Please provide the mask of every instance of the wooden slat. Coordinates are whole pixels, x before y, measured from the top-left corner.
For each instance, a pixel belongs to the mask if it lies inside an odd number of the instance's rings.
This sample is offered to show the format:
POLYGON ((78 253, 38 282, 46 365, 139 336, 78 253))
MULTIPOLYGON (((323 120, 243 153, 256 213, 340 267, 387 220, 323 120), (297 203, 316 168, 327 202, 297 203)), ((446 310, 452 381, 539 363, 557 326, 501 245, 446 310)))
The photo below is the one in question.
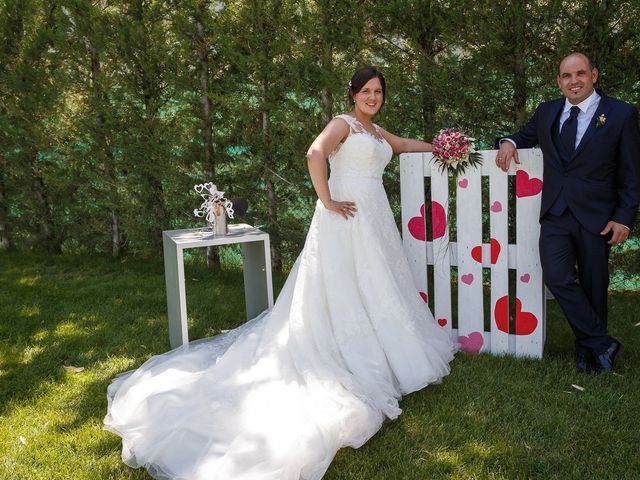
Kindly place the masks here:
POLYGON ((434 315, 439 324, 450 331, 452 320, 451 291, 451 279, 449 243, 448 207, 449 203, 448 184, 448 177, 446 173, 441 173, 435 163, 430 163, 431 183, 431 209, 432 220, 434 280, 434 315))
POLYGON ((516 282, 516 355, 541 358, 543 352, 545 320, 542 272, 540 262, 538 244, 540 226, 538 222, 541 197, 543 165, 542 156, 539 150, 523 150, 518 153, 522 163, 516 174, 516 231, 517 257, 516 282))
POLYGON ((491 325, 490 329, 491 335, 491 352, 497 354, 509 353, 509 300, 508 302, 510 260, 516 256, 510 257, 510 253, 512 249, 508 248, 508 175, 497 167, 495 163, 495 151, 486 151, 484 155, 483 165, 487 166, 489 178, 489 201, 490 237, 495 244, 494 249, 496 253, 494 260, 491 265, 491 278, 490 311, 491 325))
MULTIPOLYGON (((483 271, 481 254, 482 250, 482 204, 481 173, 479 169, 471 169, 464 174, 457 177, 456 182, 457 201, 456 208, 457 227, 458 279, 458 334, 467 337, 475 332, 482 334, 484 330, 483 289, 483 271), (476 259, 472 258, 474 251, 476 259)), ((488 346, 483 342, 481 351, 486 350, 488 346)), ((474 348, 478 346, 477 342, 473 344, 474 348)), ((463 349, 465 344, 461 343, 463 349)))
POLYGON ((402 206, 402 235, 404 251, 408 259, 414 283, 418 291, 423 293, 423 299, 428 293, 427 264, 426 233, 424 218, 422 222, 422 231, 416 235, 416 229, 420 222, 421 210, 425 212, 424 169, 423 171, 424 157, 428 154, 416 153, 414 154, 403 154, 400 159, 401 192, 402 206), (412 232, 409 228, 411 222, 412 232))

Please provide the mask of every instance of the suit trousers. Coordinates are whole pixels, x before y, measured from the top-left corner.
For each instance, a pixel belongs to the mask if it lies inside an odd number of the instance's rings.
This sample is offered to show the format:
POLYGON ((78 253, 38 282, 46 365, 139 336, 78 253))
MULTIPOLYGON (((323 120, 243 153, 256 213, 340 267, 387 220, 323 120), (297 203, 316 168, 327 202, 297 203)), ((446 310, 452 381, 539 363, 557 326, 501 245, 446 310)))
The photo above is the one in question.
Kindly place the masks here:
POLYGON ((607 333, 607 300, 609 280, 608 261, 611 246, 606 243, 612 237, 594 234, 585 230, 567 207, 561 215, 546 214, 541 220, 540 242, 540 255, 545 283, 560 305, 575 335, 577 350, 590 351, 597 355, 607 350, 613 340, 607 333))

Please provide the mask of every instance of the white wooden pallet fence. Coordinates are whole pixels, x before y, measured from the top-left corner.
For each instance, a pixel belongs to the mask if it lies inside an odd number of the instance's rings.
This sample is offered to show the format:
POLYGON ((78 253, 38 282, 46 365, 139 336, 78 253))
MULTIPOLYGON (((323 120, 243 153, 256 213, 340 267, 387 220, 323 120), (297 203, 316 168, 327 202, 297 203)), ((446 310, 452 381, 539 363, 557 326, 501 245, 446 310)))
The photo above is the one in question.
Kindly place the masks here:
POLYGON ((520 166, 511 165, 508 175, 516 175, 515 192, 509 192, 507 175, 495 165, 496 150, 482 151, 482 167, 469 169, 456 179, 456 205, 451 205, 449 199, 449 178, 434 162, 430 153, 410 153, 400 155, 403 245, 410 264, 415 285, 429 304, 439 325, 449 331, 464 351, 535 357, 542 357, 545 335, 546 309, 543 280, 538 251, 539 224, 538 220, 542 186, 542 155, 539 149, 519 150, 520 166), (515 243, 508 245, 508 197, 516 196, 515 243), (457 284, 457 329, 452 328, 452 280, 457 284), (449 240, 448 210, 456 211, 456 242, 449 240), (482 213, 489 216, 489 243, 482 244, 482 213), (485 299, 483 285, 483 268, 490 268, 490 295, 485 299), (509 269, 515 270, 515 302, 509 300, 509 269), (489 201, 483 205, 481 180, 483 176, 489 177, 489 201), (485 331, 484 305, 488 300, 490 307, 489 331, 485 331), (425 215, 431 215, 432 235, 426 233, 425 215), (428 281, 433 281, 433 299, 428 299, 428 281), (431 192, 425 192, 425 177, 430 177, 431 192), (429 278, 427 265, 433 265, 433 278, 429 278), (510 332, 510 316, 515 318, 515 328, 510 332), (457 266, 457 278, 452 276, 451 266, 457 266), (510 312, 510 304, 515 306, 515 312, 510 312))

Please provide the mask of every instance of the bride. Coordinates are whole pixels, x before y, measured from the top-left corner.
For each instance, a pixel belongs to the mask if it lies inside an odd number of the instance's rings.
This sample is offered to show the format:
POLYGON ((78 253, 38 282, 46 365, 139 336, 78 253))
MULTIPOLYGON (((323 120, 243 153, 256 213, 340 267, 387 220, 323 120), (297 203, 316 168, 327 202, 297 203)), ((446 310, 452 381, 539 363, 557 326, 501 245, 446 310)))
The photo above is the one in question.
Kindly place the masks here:
POLYGON ((378 431, 385 419, 395 419, 401 412, 398 403, 401 396, 440 381, 447 373, 457 347, 437 324, 415 288, 382 183, 382 173, 394 152, 431 151, 430 143, 397 137, 371 122, 385 102, 385 80, 374 66, 357 71, 349 83, 348 95, 353 111, 333 118, 307 151, 310 176, 319 199, 304 246, 273 308, 232 331, 152 357, 138 369, 118 376, 109 387, 105 428, 122 437, 122 458, 127 465, 146 468, 157 479, 267 479, 280 480, 321 479, 339 447, 359 447, 378 431), (327 157, 332 170, 327 182, 327 157))

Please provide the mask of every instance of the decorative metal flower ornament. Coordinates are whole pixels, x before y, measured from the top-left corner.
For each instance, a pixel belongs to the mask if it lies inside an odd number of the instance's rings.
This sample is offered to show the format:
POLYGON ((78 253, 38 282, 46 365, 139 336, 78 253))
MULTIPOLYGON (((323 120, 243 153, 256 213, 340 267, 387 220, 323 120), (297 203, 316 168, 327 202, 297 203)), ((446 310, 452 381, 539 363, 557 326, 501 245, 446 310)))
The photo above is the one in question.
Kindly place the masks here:
POLYGON ((194 185, 194 189, 204 200, 199 208, 194 209, 193 214, 198 218, 204 218, 209 226, 215 226, 217 217, 219 220, 224 213, 230 218, 233 218, 234 212, 232 202, 224 197, 224 191, 218 191, 217 186, 210 182, 194 185))

